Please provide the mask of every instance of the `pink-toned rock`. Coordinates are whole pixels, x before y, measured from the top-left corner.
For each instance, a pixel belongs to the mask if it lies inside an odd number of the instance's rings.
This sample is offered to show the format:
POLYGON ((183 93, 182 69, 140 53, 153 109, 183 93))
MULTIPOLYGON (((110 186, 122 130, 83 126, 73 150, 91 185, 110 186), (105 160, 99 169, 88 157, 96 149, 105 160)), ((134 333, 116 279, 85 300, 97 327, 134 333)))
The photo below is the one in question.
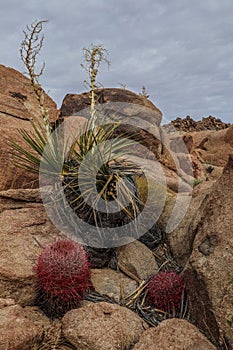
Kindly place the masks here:
POLYGON ((0 238, 1 242, 0 249, 0 298, 13 298, 18 303, 25 305, 30 305, 34 302, 35 294, 35 278, 33 268, 36 262, 38 256, 46 244, 58 238, 61 234, 51 222, 48 217, 41 203, 35 203, 34 200, 40 196, 33 190, 31 196, 32 200, 30 203, 30 190, 15 190, 4 191, 2 198, 0 192, 0 238), (25 198, 23 194, 25 192, 25 198))
MULTIPOLYGON (((122 135, 129 137, 138 143, 130 146, 130 152, 143 158, 147 157, 147 153, 154 154, 154 156, 159 157, 160 143, 158 135, 159 131, 158 127, 161 123, 162 115, 161 111, 150 101, 146 98, 128 90, 116 88, 102 88, 95 91, 96 99, 96 108, 100 108, 101 104, 103 108, 99 114, 98 113, 97 123, 118 123, 118 126, 113 135, 115 137, 122 135), (139 145, 140 144, 144 146, 143 150, 139 145)), ((88 117, 91 114, 86 109, 90 108, 91 102, 91 93, 89 92, 79 94, 67 94, 64 99, 61 108, 60 118, 62 119, 67 116, 76 115, 78 119, 82 116, 88 117)))
POLYGON ((71 310, 62 318, 62 329, 65 337, 79 350, 120 350, 124 348, 127 348, 138 341, 140 336, 148 326, 145 323, 139 316, 132 311, 119 305, 102 302, 94 304, 90 304, 78 309, 71 310))
POLYGON ((233 314, 233 285, 232 281, 233 261, 233 191, 233 155, 231 155, 220 179, 214 184, 211 192, 208 196, 206 201, 202 203, 201 209, 202 213, 202 218, 196 229, 193 250, 190 260, 185 269, 184 274, 189 292, 191 304, 191 311, 192 317, 198 327, 206 332, 217 343, 226 343, 229 347, 233 346, 233 324, 232 320, 233 314))
POLYGON ((0 350, 32 350, 32 344, 35 338, 38 334, 38 330, 31 320, 28 318, 26 313, 21 306, 18 305, 10 306, 4 308, 0 310, 0 350))
POLYGON ((195 179, 202 180, 206 180, 207 178, 206 168, 205 167, 197 157, 193 154, 190 155, 190 156, 192 163, 193 172, 193 176, 195 179))
POLYGON ((170 133, 165 134, 166 144, 163 155, 161 157, 161 162, 168 168, 176 172, 178 171, 180 175, 184 175, 186 177, 186 181, 190 182, 194 178, 200 178, 204 180, 206 179, 206 175, 204 166, 198 158, 193 152, 194 145, 193 136, 189 134, 177 132, 170 133))
POLYGON ((158 266, 153 255, 152 251, 148 248, 142 243, 138 241, 133 242, 128 244, 124 246, 118 248, 118 266, 125 274, 139 282, 142 280, 146 279, 150 276, 154 274, 158 271, 158 266))
MULTIPOLYGON (((30 83, 29 79, 19 72, 11 68, 0 65, 0 134, 1 132, 0 146, 1 152, 0 157, 0 161, 2 165, 0 171, 0 190, 23 187, 30 188, 38 186, 37 176, 29 173, 28 171, 22 169, 16 168, 12 155, 10 153, 12 149, 9 143, 9 138, 12 138, 16 142, 23 146, 22 138, 19 135, 18 129, 25 129, 28 133, 33 131, 31 121, 36 121, 37 117, 40 117, 40 111, 37 100, 30 83)), ((45 94, 45 104, 49 109, 51 120, 52 123, 57 117, 57 107, 50 97, 45 94)))
POLYGON ((134 350, 196 350, 216 350, 215 346, 209 342, 209 341, 195 326, 188 322, 184 320, 180 319, 167 319, 161 323, 155 328, 151 328, 145 331, 141 336, 139 342, 135 345, 134 350))
MULTIPOLYGON (((21 108, 26 108, 29 114, 27 116, 33 118, 36 116, 40 116, 40 111, 38 107, 38 102, 35 95, 29 79, 21 73, 14 69, 0 64, 0 94, 5 95, 4 100, 5 102, 7 97, 16 101, 16 103, 21 105, 21 108)), ((57 107, 54 101, 45 93, 45 107, 49 108, 49 112, 51 117, 51 121, 56 120, 57 116, 57 107)), ((24 116, 17 113, 12 113, 19 117, 24 116)), ((4 104, 5 105, 9 104, 6 101, 4 104)))
POLYGON ((133 292, 137 288, 137 284, 136 282, 119 271, 115 271, 107 268, 101 269, 91 269, 91 280, 96 291, 100 293, 108 296, 114 299, 118 302, 120 301, 121 297, 125 297, 133 292))
POLYGON ((165 193, 167 190, 171 190, 176 193, 179 192, 183 192, 188 193, 192 190, 191 185, 187 182, 194 178, 189 175, 185 174, 185 172, 182 172, 182 177, 179 173, 179 177, 177 174, 177 168, 171 169, 167 166, 165 166, 160 162, 149 159, 145 159, 135 156, 131 156, 132 161, 140 165, 141 169, 145 172, 151 186, 151 182, 159 184, 164 187, 165 193))
MULTIPOLYGON (((194 178, 200 177, 204 179, 206 178, 204 171, 203 166, 194 154, 190 154, 192 149, 193 144, 193 140, 192 136, 180 134, 179 132, 173 132, 169 133, 166 129, 162 127, 162 136, 163 146, 161 154, 159 160, 162 165, 162 169, 166 182, 168 188, 175 192, 190 192, 190 184, 194 178)), ((151 169, 154 171, 154 167, 152 163, 151 169)))
POLYGON ((52 321, 41 311, 39 307, 35 306, 27 306, 23 308, 25 309, 24 310, 28 319, 30 319, 36 327, 37 327, 38 331, 51 329, 52 321))
POLYGON ((171 122, 172 126, 178 130, 189 132, 192 131, 213 130, 219 130, 227 128, 232 124, 228 123, 225 123, 221 121, 222 120, 213 116, 204 117, 200 120, 197 121, 193 119, 188 115, 183 119, 179 117, 177 118, 171 122))
POLYGON ((204 178, 205 169, 208 165, 215 166, 225 166, 228 158, 228 154, 233 151, 233 126, 218 131, 214 130, 204 130, 188 132, 178 132, 167 133, 167 137, 169 138, 170 142, 170 146, 164 153, 161 158, 162 163, 172 170, 175 170, 174 155, 169 154, 170 150, 171 150, 177 154, 181 153, 184 143, 187 148, 188 152, 190 153, 194 168, 194 172, 195 178, 204 178))
MULTIPOLYGON (((195 231, 201 219, 202 215, 202 204, 207 200, 208 194, 211 190, 214 183, 209 181, 200 184, 193 189, 192 196, 190 203, 191 204, 187 207, 187 211, 177 227, 166 235, 166 239, 169 246, 171 250, 172 254, 176 260, 180 265, 184 266, 188 260, 192 252, 193 246, 193 241, 195 237, 195 231)), ((171 197, 165 207, 159 222, 162 228, 166 229, 166 225, 169 218, 173 209, 175 198, 171 197)), ((181 202, 185 202, 185 196, 183 196, 181 202)))
MULTIPOLYGON (((167 187, 171 190, 176 193, 186 192, 187 193, 191 192, 191 185, 182 179, 182 177, 179 177, 176 172, 169 169, 170 168, 163 167, 163 173, 165 177, 167 187)), ((193 178, 189 175, 185 174, 185 176, 186 180, 191 179, 193 178)))
MULTIPOLYGON (((126 116, 132 116, 138 113, 137 106, 140 110, 140 106, 146 107, 149 111, 149 109, 154 113, 149 115, 146 113, 147 120, 153 124, 160 125, 162 117, 162 113, 151 101, 144 97, 125 89, 115 88, 104 88, 96 90, 96 102, 103 104, 110 102, 120 103, 125 103, 125 108, 122 107, 126 116)), ((61 117, 73 115, 79 115, 78 112, 90 107, 91 103, 91 92, 86 92, 81 94, 67 94, 64 99, 62 103, 61 110, 61 117)))
POLYGON ((233 147, 231 139, 232 132, 232 128, 233 127, 217 131, 209 130, 191 133, 194 141, 194 145, 192 153, 194 155, 203 163, 204 163, 216 166, 224 166, 227 162, 228 158, 228 154, 233 152, 233 147))
POLYGON ((5 165, 1 167, 0 172, 0 190, 3 190, 11 188, 17 188, 21 187, 28 188, 33 188, 38 187, 38 176, 27 171, 27 170, 19 168, 14 165, 15 160, 11 153, 13 150, 9 143, 9 138, 12 138, 17 144, 23 145, 23 141, 19 134, 18 129, 20 128, 25 130, 28 132, 32 132, 32 127, 29 120, 22 119, 22 120, 0 112, 0 131, 1 135, 0 144, 1 153, 0 154, 0 162, 5 165))
POLYGON ((0 204, 3 203, 7 203, 7 198, 11 203, 15 202, 20 201, 27 203, 26 202, 40 203, 42 202, 40 194, 40 191, 37 189, 8 189, 10 190, 0 191, 0 204))
POLYGON ((233 125, 227 129, 225 136, 225 142, 231 145, 232 149, 233 147, 233 125))

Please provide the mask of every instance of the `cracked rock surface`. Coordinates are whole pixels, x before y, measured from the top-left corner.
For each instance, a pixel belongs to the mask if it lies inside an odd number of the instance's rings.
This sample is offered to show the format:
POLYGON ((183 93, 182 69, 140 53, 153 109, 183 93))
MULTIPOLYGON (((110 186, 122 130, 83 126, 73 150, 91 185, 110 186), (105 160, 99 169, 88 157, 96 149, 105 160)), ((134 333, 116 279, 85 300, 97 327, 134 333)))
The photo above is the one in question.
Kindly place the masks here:
POLYGON ((188 286, 191 298, 192 314, 197 325, 208 334, 213 341, 228 344, 233 344, 233 282, 232 278, 233 264, 233 168, 233 155, 230 155, 228 162, 224 169, 222 177, 214 185, 205 203, 203 203, 203 216, 197 228, 193 251, 190 260, 185 269, 184 274, 188 282, 188 286))
MULTIPOLYGON (((13 158, 10 154, 11 148, 9 144, 9 138, 13 139, 21 145, 23 144, 21 137, 19 135, 18 129, 24 129, 28 132, 33 130, 31 123, 34 120, 40 115, 40 111, 39 106, 29 79, 19 72, 11 68, 0 65, 0 132, 1 136, 0 141, 0 147, 1 151, 0 158, 0 163, 5 165, 0 167, 0 190, 23 187, 26 188, 36 187, 38 184, 36 176, 23 169, 16 169, 13 163, 13 158)), ((55 120, 57 113, 57 106, 49 96, 45 93, 45 105, 50 111, 51 121, 55 120)))

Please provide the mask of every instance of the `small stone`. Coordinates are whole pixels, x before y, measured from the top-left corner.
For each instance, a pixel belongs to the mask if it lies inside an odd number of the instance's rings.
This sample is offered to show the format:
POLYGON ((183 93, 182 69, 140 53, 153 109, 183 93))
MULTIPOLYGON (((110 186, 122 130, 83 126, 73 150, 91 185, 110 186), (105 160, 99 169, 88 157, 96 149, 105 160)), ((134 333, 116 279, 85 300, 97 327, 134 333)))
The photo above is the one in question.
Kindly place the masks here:
POLYGON ((137 283, 133 280, 122 273, 118 271, 119 272, 107 268, 102 269, 91 269, 91 280, 96 291, 101 294, 106 295, 113 299, 117 302, 119 302, 121 298, 121 292, 123 292, 123 297, 128 295, 134 291, 137 287, 137 283))
POLYGON ((121 270, 127 275, 138 282, 146 279, 158 271, 158 266, 153 255, 152 251, 139 241, 135 241, 119 248, 118 249, 118 265, 121 270))

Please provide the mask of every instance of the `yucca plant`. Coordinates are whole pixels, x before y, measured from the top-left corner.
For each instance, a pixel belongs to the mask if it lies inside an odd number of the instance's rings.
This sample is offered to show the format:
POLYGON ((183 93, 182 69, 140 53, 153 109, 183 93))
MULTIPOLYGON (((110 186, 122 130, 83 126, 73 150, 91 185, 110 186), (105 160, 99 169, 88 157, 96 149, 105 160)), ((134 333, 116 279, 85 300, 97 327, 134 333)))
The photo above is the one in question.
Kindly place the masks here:
MULTIPOLYGON (((106 242, 109 242, 108 237, 102 237, 101 228, 111 228, 123 226, 136 218, 140 210, 141 204, 138 197, 137 188, 134 178, 135 175, 141 172, 139 168, 127 159, 126 151, 134 142, 129 139, 120 137, 116 138, 112 138, 117 125, 111 124, 93 127, 93 118, 88 122, 85 130, 82 136, 76 140, 75 146, 72 152, 72 157, 65 164, 69 170, 63 177, 63 190, 70 206, 80 219, 94 228, 95 240, 95 244, 99 247, 106 247, 106 242), (109 206, 115 207, 115 209, 111 213, 109 206)), ((81 229, 79 234, 85 242, 85 236, 94 234, 81 229)), ((136 233, 134 228, 132 235, 136 233)), ((104 253, 108 254, 110 252, 106 251, 104 253)), ((124 229, 121 234, 124 235, 124 229)))
MULTIPOLYGON (((44 21, 39 21, 32 24, 24 33, 25 37, 20 50, 22 59, 27 69, 30 80, 39 104, 42 119, 32 123, 34 133, 23 130, 18 130, 25 143, 25 147, 11 140, 16 164, 34 172, 39 172, 51 179, 56 190, 56 183, 60 181, 62 185, 58 191, 54 191, 50 199, 50 204, 56 204, 58 214, 62 214, 62 221, 69 213, 64 213, 65 207, 62 202, 66 201, 78 217, 83 221, 98 230, 104 227, 119 227, 135 219, 140 211, 141 204, 138 197, 137 188, 134 178, 135 174, 141 172, 139 168, 127 159, 126 152, 134 142, 123 135, 114 138, 114 132, 117 126, 115 123, 98 126, 97 119, 104 118, 101 109, 97 110, 95 100, 96 78, 101 61, 109 63, 107 59, 107 51, 99 45, 84 50, 85 68, 89 74, 89 86, 91 90, 91 106, 88 120, 82 131, 82 135, 68 141, 63 133, 59 128, 53 132, 49 120, 49 112, 44 105, 44 93, 39 81, 44 69, 44 64, 39 73, 35 72, 36 57, 42 46, 44 36, 40 37, 44 21), (119 211, 113 212, 109 211, 109 204, 114 203, 119 211)), ((100 233, 98 246, 106 246, 100 233)), ((78 234, 82 236, 84 243, 86 233, 80 228, 78 234)), ((71 221, 68 216, 67 221, 71 221)))

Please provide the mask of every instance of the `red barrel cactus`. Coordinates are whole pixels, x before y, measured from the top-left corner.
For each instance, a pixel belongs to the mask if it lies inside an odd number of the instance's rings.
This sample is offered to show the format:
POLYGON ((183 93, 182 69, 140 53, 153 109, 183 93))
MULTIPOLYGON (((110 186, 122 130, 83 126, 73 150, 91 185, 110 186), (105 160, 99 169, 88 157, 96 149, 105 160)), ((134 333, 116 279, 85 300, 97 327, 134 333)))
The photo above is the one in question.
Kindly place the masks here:
POLYGON ((58 240, 57 242, 47 245, 39 256, 35 271, 37 279, 37 303, 47 315, 54 317, 62 315, 69 310, 77 306, 90 285, 90 269, 87 255, 83 247, 79 244, 70 240, 58 240))
POLYGON ((147 290, 147 301, 149 304, 157 309, 173 315, 177 315, 182 312, 182 306, 186 301, 186 292, 185 283, 182 277, 175 271, 165 271, 156 274, 152 276, 148 283, 147 290))

